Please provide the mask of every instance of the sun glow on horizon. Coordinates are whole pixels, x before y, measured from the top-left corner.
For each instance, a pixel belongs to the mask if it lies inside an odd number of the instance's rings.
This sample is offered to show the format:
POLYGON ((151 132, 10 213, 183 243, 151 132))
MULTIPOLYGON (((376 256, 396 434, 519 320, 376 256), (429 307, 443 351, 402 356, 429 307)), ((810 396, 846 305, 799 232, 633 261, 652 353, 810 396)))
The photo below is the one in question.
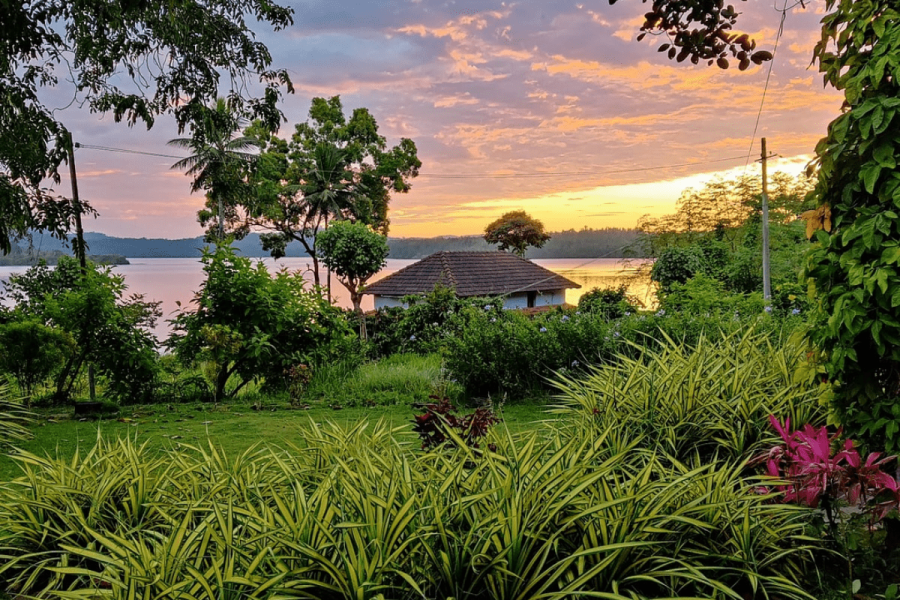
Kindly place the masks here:
MULTIPOLYGON (((482 233, 485 225, 507 211, 524 210, 544 223, 548 231, 559 231, 572 229, 617 227, 634 228, 639 218, 645 215, 658 216, 674 212, 677 200, 686 189, 699 187, 716 178, 733 179, 745 174, 761 176, 759 165, 751 161, 746 168, 742 166, 643 183, 600 186, 579 190, 564 191, 521 198, 503 197, 457 203, 451 206, 434 207, 424 206, 398 207, 392 210, 391 237, 432 237, 446 235, 473 235, 482 233)), ((779 171, 795 176, 803 172, 811 159, 811 155, 802 154, 789 157, 776 157, 769 162, 769 176, 779 171)))

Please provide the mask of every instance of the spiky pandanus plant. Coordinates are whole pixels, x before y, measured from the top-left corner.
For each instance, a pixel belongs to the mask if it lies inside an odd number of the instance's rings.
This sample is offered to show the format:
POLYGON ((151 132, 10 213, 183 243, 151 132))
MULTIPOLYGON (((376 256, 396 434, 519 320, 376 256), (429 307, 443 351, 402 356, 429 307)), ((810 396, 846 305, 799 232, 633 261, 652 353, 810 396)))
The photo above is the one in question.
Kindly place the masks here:
POLYGON ((31 421, 29 417, 30 413, 24 409, 23 405, 14 400, 10 383, 0 376, 0 448, 21 441, 30 439, 31 433, 27 426, 31 421))

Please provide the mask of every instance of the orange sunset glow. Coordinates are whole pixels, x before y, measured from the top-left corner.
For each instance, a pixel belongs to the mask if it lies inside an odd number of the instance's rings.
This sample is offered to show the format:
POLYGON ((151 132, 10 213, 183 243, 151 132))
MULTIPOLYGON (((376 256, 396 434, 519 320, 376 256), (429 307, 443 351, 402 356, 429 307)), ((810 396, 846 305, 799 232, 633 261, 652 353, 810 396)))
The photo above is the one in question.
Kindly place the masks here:
MULTIPOLYGON (((823 6, 815 3, 789 8, 779 37, 780 12, 767 1, 736 2, 742 28, 754 36, 760 48, 775 52, 775 61, 741 71, 670 61, 656 51, 660 38, 634 41, 647 5, 631 0, 616 3, 504 2, 393 1, 295 2, 295 26, 280 33, 257 32, 273 53, 274 66, 288 68, 297 91, 282 103, 286 121, 279 134, 288 137, 297 122, 304 120, 312 97, 341 95, 346 112, 361 106, 369 108, 390 145, 407 136, 416 142, 423 166, 409 193, 392 197, 391 236, 473 235, 504 211, 522 208, 543 221, 549 230, 634 226, 639 216, 670 213, 682 191, 714 177, 758 173, 759 139, 766 136, 769 150, 779 155, 769 168, 798 174, 813 156, 815 145, 840 109, 840 95, 825 88, 810 61, 823 6)), ((202 234, 195 216, 204 199, 190 193, 190 178, 170 168, 173 158, 81 149, 77 153, 81 193, 101 214, 84 228, 116 236, 180 238, 202 234)), ((76 108, 77 104, 60 112, 79 142, 172 155, 166 141, 178 135, 171 120, 161 118, 152 130, 134 129, 76 108)), ((59 106, 68 103, 60 89, 59 106)))

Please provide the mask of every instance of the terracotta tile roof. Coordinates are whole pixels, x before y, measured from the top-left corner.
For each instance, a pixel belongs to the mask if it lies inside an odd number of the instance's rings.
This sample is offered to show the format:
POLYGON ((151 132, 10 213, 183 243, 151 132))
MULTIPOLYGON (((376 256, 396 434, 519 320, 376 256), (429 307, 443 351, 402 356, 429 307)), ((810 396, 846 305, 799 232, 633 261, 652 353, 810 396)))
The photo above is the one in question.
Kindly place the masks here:
POLYGON ((445 251, 433 254, 367 286, 363 293, 383 296, 400 297, 412 294, 424 294, 433 290, 438 283, 455 289, 458 296, 488 296, 509 294, 515 292, 556 290, 566 288, 580 288, 581 286, 530 261, 510 253, 497 251, 483 252, 451 252, 445 251))

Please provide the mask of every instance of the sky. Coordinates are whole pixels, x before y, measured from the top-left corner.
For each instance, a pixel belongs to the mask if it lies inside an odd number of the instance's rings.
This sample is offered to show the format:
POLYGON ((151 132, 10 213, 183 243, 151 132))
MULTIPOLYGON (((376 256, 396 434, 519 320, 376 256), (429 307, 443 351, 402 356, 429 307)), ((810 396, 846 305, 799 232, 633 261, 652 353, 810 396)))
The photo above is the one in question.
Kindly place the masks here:
MULTIPOLYGON (((530 0, 520 2, 404 0, 294 0, 295 26, 276 34, 260 24, 250 25, 274 56, 273 66, 288 69, 296 90, 281 103, 287 120, 279 133, 287 137, 306 118, 312 97, 340 95, 346 112, 367 106, 390 145, 405 137, 415 140, 423 166, 409 193, 394 196, 391 202, 391 236, 474 235, 505 211, 523 209, 543 221, 549 230, 634 226, 640 216, 672 213, 681 191, 718 175, 759 174, 759 137, 766 137, 769 151, 778 155, 768 169, 799 173, 808 162, 828 123, 840 113, 841 96, 825 87, 811 60, 824 8, 823 0, 794 5, 793 0, 736 1, 740 30, 755 36, 759 49, 773 50, 785 1, 789 3, 763 104, 769 62, 744 71, 671 62, 655 50, 666 38, 649 36, 641 42, 634 41, 649 5, 633 0, 581 2, 530 0)), ((174 159, 82 149, 76 151, 80 193, 101 215, 85 223, 85 229, 117 236, 180 238, 202 234, 195 215, 204 198, 190 192, 190 177, 170 169, 174 159)), ((80 143, 177 155, 165 142, 178 136, 171 118, 161 118, 151 130, 126 125, 78 107, 78 102, 57 112, 80 143)), ((62 90, 54 90, 59 107, 68 103, 62 90)), ((58 190, 69 191, 65 180, 58 190)))

